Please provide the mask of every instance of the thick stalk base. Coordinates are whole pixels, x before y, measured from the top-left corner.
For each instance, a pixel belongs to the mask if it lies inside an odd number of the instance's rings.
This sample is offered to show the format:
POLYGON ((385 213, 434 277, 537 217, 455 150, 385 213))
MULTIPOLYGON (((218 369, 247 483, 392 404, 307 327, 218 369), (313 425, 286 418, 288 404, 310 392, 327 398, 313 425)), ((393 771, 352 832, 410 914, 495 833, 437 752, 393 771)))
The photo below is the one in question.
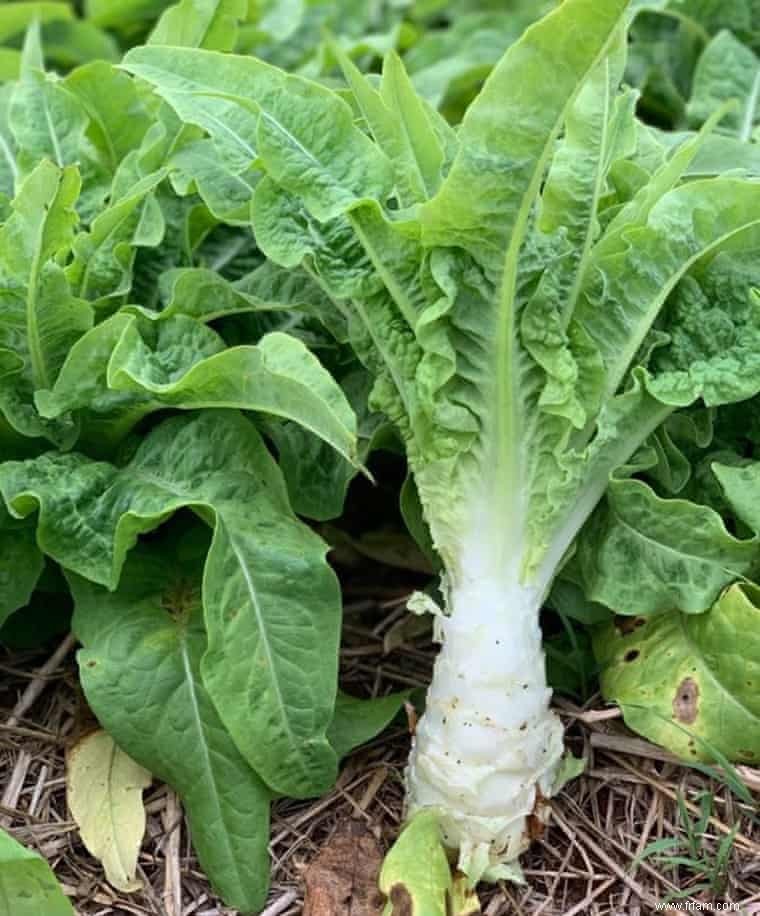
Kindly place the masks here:
POLYGON ((538 619, 541 595, 525 588, 495 588, 486 584, 452 591, 452 615, 441 620, 443 646, 436 663, 425 714, 418 724, 407 771, 408 816, 427 806, 439 809, 445 845, 460 851, 460 866, 475 857, 482 863, 487 853, 488 868, 515 860, 530 842, 536 824, 531 818, 542 818, 542 799, 549 796, 563 751, 562 725, 549 706, 551 693, 546 684, 544 658, 538 619))

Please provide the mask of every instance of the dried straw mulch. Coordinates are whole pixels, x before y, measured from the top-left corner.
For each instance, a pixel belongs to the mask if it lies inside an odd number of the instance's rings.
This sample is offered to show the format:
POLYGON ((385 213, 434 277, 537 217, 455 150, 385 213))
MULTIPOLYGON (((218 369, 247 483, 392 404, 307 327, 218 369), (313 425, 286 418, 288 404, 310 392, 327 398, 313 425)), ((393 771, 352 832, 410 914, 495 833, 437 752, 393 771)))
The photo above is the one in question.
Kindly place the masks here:
MULTIPOLYGON (((573 916, 579 914, 634 916, 656 912, 668 894, 701 884, 705 876, 695 869, 665 865, 657 859, 634 861, 644 847, 656 839, 683 835, 677 800, 678 796, 696 817, 701 793, 712 792, 712 817, 701 839, 704 860, 709 864, 724 836, 736 830, 732 853, 718 893, 700 892, 687 898, 691 906, 732 902, 737 913, 760 914, 760 829, 755 810, 728 791, 723 783, 680 765, 672 756, 628 733, 615 709, 605 709, 598 697, 582 709, 559 699, 572 750, 587 756, 588 770, 554 800, 552 824, 523 861, 529 886, 497 886, 482 896, 485 916, 573 916)), ((19 840, 46 856, 81 916, 125 914, 160 916, 235 916, 216 899, 193 856, 188 829, 174 793, 158 783, 146 794, 149 825, 139 866, 145 889, 128 897, 119 896, 104 882, 100 866, 84 851, 66 807, 64 758, 67 745, 90 718, 77 683, 72 639, 68 639, 51 654, 0 654, 0 822, 19 840)), ((265 916, 294 916, 304 911, 304 876, 309 865, 347 824, 360 825, 385 848, 398 831, 402 799, 402 771, 408 748, 408 731, 399 725, 353 755, 344 765, 338 784, 328 796, 308 803, 277 803, 272 830, 272 892, 265 916)), ((342 676, 347 690, 374 696, 401 687, 425 685, 434 651, 426 640, 410 640, 388 652, 387 636, 403 616, 402 589, 389 588, 370 595, 348 594, 342 676)), ((739 767, 740 780, 759 797, 760 771, 739 767)))

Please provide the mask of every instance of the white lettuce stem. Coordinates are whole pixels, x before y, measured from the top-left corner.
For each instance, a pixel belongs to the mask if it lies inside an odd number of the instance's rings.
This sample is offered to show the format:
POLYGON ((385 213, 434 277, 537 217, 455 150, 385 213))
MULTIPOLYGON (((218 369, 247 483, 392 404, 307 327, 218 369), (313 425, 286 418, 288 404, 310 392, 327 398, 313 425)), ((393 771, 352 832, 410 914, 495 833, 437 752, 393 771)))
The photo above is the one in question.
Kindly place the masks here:
POLYGON ((543 592, 512 582, 481 578, 452 586, 449 596, 449 616, 441 619, 442 648, 436 662, 425 713, 418 725, 407 772, 409 816, 424 806, 439 808, 445 844, 468 855, 487 849, 490 865, 513 861, 528 845, 527 817, 536 812, 540 817, 539 793, 547 798, 563 751, 561 722, 549 708, 551 692, 547 687, 539 621, 543 592))

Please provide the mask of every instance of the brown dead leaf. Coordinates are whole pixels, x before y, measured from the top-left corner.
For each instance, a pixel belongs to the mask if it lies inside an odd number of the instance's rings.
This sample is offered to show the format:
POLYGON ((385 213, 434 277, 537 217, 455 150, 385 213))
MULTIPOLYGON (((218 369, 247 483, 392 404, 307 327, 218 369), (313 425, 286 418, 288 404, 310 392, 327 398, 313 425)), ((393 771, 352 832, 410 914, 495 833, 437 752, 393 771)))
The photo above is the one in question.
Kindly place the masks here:
POLYGON ((383 897, 378 888, 378 879, 383 857, 383 851, 378 841, 363 822, 349 821, 341 824, 306 872, 305 876, 306 890, 303 916, 381 916, 384 902, 383 897))

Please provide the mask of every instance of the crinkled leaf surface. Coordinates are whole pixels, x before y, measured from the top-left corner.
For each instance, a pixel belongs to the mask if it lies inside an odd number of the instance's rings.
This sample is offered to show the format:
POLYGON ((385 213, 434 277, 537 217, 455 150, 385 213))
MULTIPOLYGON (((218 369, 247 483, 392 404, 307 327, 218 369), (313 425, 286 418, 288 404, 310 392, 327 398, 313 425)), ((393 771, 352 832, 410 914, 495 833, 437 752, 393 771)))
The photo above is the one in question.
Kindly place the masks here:
POLYGON ((202 665, 204 683, 222 719, 244 756, 273 790, 295 796, 315 795, 331 784, 338 764, 325 734, 332 717, 336 688, 340 600, 336 578, 325 562, 326 545, 291 513, 282 476, 252 424, 234 411, 206 411, 192 417, 170 419, 149 433, 128 465, 120 468, 76 454, 47 454, 28 462, 8 462, 0 467, 0 490, 13 514, 23 518, 39 510, 37 539, 41 549, 67 569, 112 589, 117 587, 126 555, 140 534, 154 529, 179 508, 191 507, 214 527, 214 536, 205 567, 203 597, 209 643, 202 665))
POLYGON ((711 747, 733 762, 757 763, 760 758, 760 620, 757 588, 734 585, 724 592, 709 611, 699 615, 687 615, 672 610, 647 619, 640 617, 617 618, 597 631, 593 646, 601 668, 601 684, 604 697, 621 705, 627 725, 639 733, 685 758, 715 762, 711 747))
POLYGON ((200 139, 182 146, 172 157, 170 162, 172 183, 178 194, 186 195, 195 191, 216 218, 228 224, 242 226, 247 223, 253 194, 258 176, 254 172, 241 168, 239 164, 227 162, 217 143, 210 139, 200 139))
MULTIPOLYGON (((316 436, 301 424, 290 421, 266 421, 262 428, 274 443, 278 454, 278 462, 285 478, 294 510, 300 515, 320 521, 326 521, 338 517, 343 511, 349 485, 358 472, 356 464, 348 461, 322 438, 316 436)), ((381 448, 386 434, 391 432, 383 415, 368 411, 367 403, 371 381, 362 370, 354 370, 340 380, 341 386, 356 412, 358 423, 357 459, 364 464, 375 447, 381 448)))
POLYGON ((604 502, 581 535, 578 546, 578 559, 588 597, 621 613, 647 615, 676 607, 687 613, 699 613, 709 608, 726 586, 756 569, 760 558, 760 547, 756 538, 739 539, 729 533, 720 515, 711 508, 685 500, 660 498, 641 480, 612 480, 604 502))
POLYGON ((153 782, 151 774, 127 755, 104 730, 99 730, 83 737, 70 749, 67 759, 67 802, 72 815, 78 825, 82 840, 89 852, 102 862, 108 882, 120 891, 131 892, 142 887, 142 882, 136 878, 137 860, 146 826, 146 816, 142 798, 143 790, 153 782))
POLYGON ((171 547, 166 538, 148 548, 138 547, 128 559, 118 590, 110 592, 79 577, 69 575, 76 605, 73 628, 85 648, 78 654, 81 681, 91 708, 111 734, 134 758, 178 792, 188 815, 194 846, 202 866, 228 904, 244 912, 257 911, 265 899, 269 872, 269 806, 271 793, 242 756, 222 722, 201 677, 200 668, 207 645, 201 602, 202 553, 179 536, 171 547))
POLYGON ((162 290, 167 301, 164 307, 157 311, 141 309, 141 314, 162 321, 180 313, 207 323, 234 314, 295 309, 301 311, 317 310, 326 300, 324 292, 304 271, 286 270, 271 262, 267 261, 236 280, 228 280, 215 268, 178 268, 164 272, 161 279, 162 290))
POLYGON ((16 430, 28 436, 44 436, 59 442, 72 439, 66 423, 47 423, 38 416, 33 404, 33 391, 52 384, 72 344, 92 325, 93 315, 89 305, 73 296, 55 257, 71 244, 76 218, 74 207, 81 182, 75 168, 60 169, 48 161, 43 161, 24 182, 13 204, 13 211, 0 230, 0 364, 14 359, 6 372, 0 371, 0 408, 8 421, 16 430))
POLYGON ((760 115, 758 108, 760 101, 760 61, 752 50, 740 41, 730 31, 722 31, 713 38, 701 56, 695 70, 692 94, 687 107, 687 116, 693 124, 703 124, 713 112, 726 102, 733 101, 736 108, 723 120, 723 126, 732 129, 743 142, 750 140, 760 115))
POLYGON ((129 152, 138 148, 152 122, 148 111, 133 80, 106 61, 97 60, 77 68, 67 76, 63 83, 66 89, 78 99, 89 119, 86 133, 102 158, 104 167, 111 173, 115 173, 120 163, 129 152))
POLYGON ((362 196, 369 196, 390 188, 391 176, 390 164, 360 132, 353 129, 351 108, 333 93, 316 84, 289 75, 256 59, 189 49, 146 48, 135 48, 126 56, 124 66, 137 75, 149 81, 182 118, 208 131, 211 137, 248 165, 256 159, 258 148, 264 156, 269 149, 287 148, 287 160, 281 162, 282 173, 288 175, 324 218, 330 218, 362 196), (291 86, 308 99, 309 116, 305 118, 303 110, 294 110, 288 101, 288 90, 291 86), (342 142, 335 142, 337 133, 342 142))
POLYGON ((73 410, 88 410, 107 415, 122 435, 134 422, 152 411, 168 407, 187 409, 222 407, 259 411, 294 421, 331 446, 350 463, 356 463, 356 417, 340 386, 299 339, 277 331, 264 336, 257 345, 226 348, 221 337, 209 327, 181 314, 154 323, 119 312, 82 337, 71 350, 52 390, 38 392, 36 402, 42 416, 55 418, 73 410))

